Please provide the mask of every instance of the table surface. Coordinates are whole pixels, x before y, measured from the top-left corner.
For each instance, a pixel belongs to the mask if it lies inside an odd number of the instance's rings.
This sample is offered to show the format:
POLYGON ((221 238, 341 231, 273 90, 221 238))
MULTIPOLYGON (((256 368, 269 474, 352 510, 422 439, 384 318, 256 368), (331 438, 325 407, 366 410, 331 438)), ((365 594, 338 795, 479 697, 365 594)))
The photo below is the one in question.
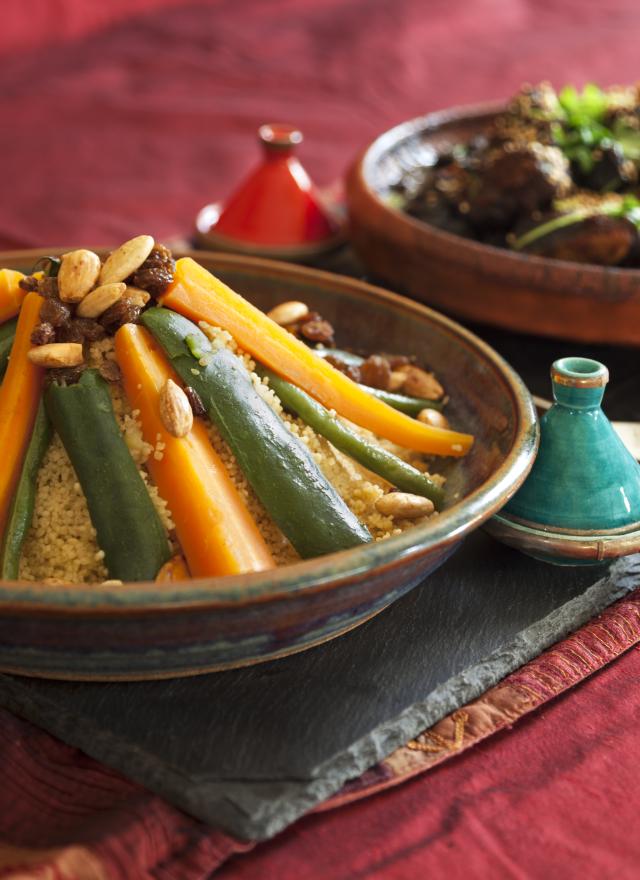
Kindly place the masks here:
MULTIPOLYGON (((144 230, 169 239, 188 234, 201 203, 225 196, 256 159, 254 131, 261 122, 283 118, 301 125, 307 137, 300 156, 320 185, 334 180, 369 139, 396 122, 447 105, 506 97, 523 81, 628 82, 636 78, 640 9, 634 0, 564 0, 517 0, 396 1, 372 0, 210 0, 130 0, 99 16, 78 0, 62 0, 42 27, 42 3, 25 0, 3 11, 0 80, 0 174, 0 246, 5 248, 76 242, 113 243, 144 230), (25 51, 19 36, 32 33, 25 51)), ((640 852, 635 823, 639 783, 640 651, 633 652, 514 729, 396 791, 329 814, 308 817, 271 843, 229 862, 219 876, 278 878, 459 876, 514 877, 634 877, 640 852)), ((153 837, 161 808, 149 806, 136 826, 136 805, 125 800, 111 805, 107 832, 104 814, 88 816, 79 806, 58 836, 33 828, 54 847, 92 836, 95 850, 115 836, 147 841, 146 866, 156 876, 205 877, 229 852, 214 853, 202 832, 186 826, 180 841, 153 837)), ((622 419, 637 417, 636 351, 602 352, 613 378, 606 398, 610 414, 622 419)), ((485 334, 528 379, 532 341, 485 334)), ((18 726, 4 747, 29 742, 28 728, 18 726)), ((544 343, 546 362, 575 348, 544 343)), ((64 752, 69 779, 82 763, 81 756, 64 752)), ((14 825, 14 843, 30 844, 14 825)))

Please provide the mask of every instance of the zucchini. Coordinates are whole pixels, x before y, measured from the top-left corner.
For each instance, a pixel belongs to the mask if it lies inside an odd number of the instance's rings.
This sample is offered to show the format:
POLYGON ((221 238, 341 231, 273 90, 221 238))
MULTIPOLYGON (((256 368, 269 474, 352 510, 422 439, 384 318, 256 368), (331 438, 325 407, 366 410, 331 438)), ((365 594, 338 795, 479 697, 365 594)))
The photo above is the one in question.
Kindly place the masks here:
POLYGON ((427 476, 398 457, 379 446, 364 439, 346 426, 333 414, 302 390, 265 368, 259 367, 258 373, 267 377, 270 385, 285 407, 297 415, 316 432, 323 436, 338 449, 358 462, 366 468, 382 477, 402 491, 426 497, 432 500, 437 509, 441 508, 444 497, 443 489, 427 476))
POLYGON ((171 554, 164 528, 143 480, 130 454, 115 417, 108 385, 96 370, 86 370, 77 384, 68 386, 51 384, 44 395, 48 414, 66 449, 86 498, 92 523, 96 530, 98 543, 105 555, 105 564, 111 578, 127 581, 152 580, 171 554))
POLYGON ((51 440, 52 428, 42 400, 38 408, 31 436, 6 524, 0 561, 0 578, 11 580, 19 578, 19 565, 22 548, 32 522, 37 486, 37 476, 45 453, 51 440))
MULTIPOLYGON (((362 389, 397 410, 416 417, 423 409, 433 409, 442 412, 443 406, 442 402, 423 398, 418 398, 384 390, 358 383, 362 389)), ((358 366, 364 363, 365 358, 344 350, 324 348, 326 349, 313 349, 314 353, 323 358, 330 356, 342 361, 347 365, 358 366)))
POLYGON ((9 357, 15 334, 17 322, 17 317, 0 325, 0 379, 3 377, 7 367, 9 357))
POLYGON ((258 394, 241 359, 225 348, 213 351, 208 338, 189 320, 168 309, 154 308, 143 313, 140 319, 164 350, 181 379, 198 393, 209 416, 231 448, 238 464, 271 517, 304 559, 357 546, 372 541, 370 533, 358 520, 319 469, 306 447, 294 437, 280 418, 258 394))

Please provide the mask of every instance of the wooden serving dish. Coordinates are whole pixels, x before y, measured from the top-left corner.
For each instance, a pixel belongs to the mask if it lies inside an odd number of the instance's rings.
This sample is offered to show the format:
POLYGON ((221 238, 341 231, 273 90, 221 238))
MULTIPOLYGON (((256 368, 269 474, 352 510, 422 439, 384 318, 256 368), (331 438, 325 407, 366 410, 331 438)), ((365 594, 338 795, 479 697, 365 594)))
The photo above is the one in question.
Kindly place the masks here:
POLYGON ((404 174, 421 165, 431 152, 452 143, 465 142, 484 128, 503 106, 490 104, 441 111, 409 121, 382 134, 366 149, 350 171, 346 184, 352 244, 365 263, 376 275, 418 299, 462 318, 512 330, 591 343, 640 344, 640 271, 574 263, 520 254, 457 236, 413 218, 389 204, 389 196, 404 174))
MULTIPOLYGON (((408 591, 445 561, 464 537, 495 513, 519 487, 532 465, 537 443, 537 426, 531 398, 517 375, 488 345, 455 323, 430 309, 355 280, 297 266, 246 257, 196 252, 190 255, 265 310, 286 299, 300 299, 319 311, 336 326, 338 343, 376 350, 411 352, 436 370, 452 400, 447 410, 452 424, 474 433, 477 442, 465 459, 444 461, 438 471, 449 474, 444 511, 431 522, 384 541, 255 574, 192 580, 177 584, 137 583, 118 585, 51 585, 0 581, 0 670, 53 678, 84 679, 123 679, 173 677, 252 663, 311 647, 359 625, 408 591)), ((37 258, 57 249, 0 254, 0 266, 29 270, 37 258)))

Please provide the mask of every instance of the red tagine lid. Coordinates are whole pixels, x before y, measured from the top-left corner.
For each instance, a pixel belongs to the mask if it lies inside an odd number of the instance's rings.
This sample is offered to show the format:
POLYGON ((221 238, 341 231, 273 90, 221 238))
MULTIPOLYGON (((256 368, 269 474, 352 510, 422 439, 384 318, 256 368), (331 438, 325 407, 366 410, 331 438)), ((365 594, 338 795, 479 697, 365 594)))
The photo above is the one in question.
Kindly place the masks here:
POLYGON ((283 124, 265 124, 260 127, 258 134, 263 150, 263 161, 243 182, 224 204, 218 203, 205 206, 198 215, 196 223, 200 243, 208 247, 291 259, 318 254, 335 246, 341 239, 339 222, 324 202, 302 165, 294 154, 295 149, 303 140, 302 133, 295 127, 283 124))

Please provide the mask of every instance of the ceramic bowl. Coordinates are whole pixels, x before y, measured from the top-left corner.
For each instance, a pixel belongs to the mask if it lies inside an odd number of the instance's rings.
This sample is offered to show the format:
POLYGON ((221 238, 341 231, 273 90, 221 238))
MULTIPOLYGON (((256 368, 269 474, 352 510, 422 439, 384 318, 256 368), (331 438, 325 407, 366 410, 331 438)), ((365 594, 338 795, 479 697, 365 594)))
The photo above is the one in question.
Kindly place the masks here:
POLYGON ((460 317, 517 331, 594 343, 640 344, 640 270, 602 267, 526 255, 480 243, 444 231, 407 215, 388 201, 395 185, 409 172, 425 163, 437 150, 453 143, 464 142, 485 128, 503 105, 490 104, 446 110, 406 122, 382 134, 368 147, 349 172, 346 189, 353 245, 369 269, 382 279, 418 299, 460 317))
MULTIPOLYGON (((76 679, 97 679, 171 677, 251 663, 307 648, 355 627, 407 592, 447 559, 462 539, 501 507, 522 483, 532 464, 537 445, 537 422, 531 398, 517 375, 493 350, 461 326, 420 305, 352 279, 290 265, 243 257, 196 252, 191 255, 264 310, 286 299, 303 300, 326 316, 337 329, 337 342, 372 350, 410 352, 435 369, 452 399, 448 411, 452 425, 473 432, 477 438, 471 453, 462 460, 443 461, 441 470, 448 474, 446 510, 433 521, 385 541, 258 574, 199 580, 174 585, 142 584, 68 587, 0 582, 0 669, 40 676, 76 679)), ((49 251, 0 255, 0 266, 28 269, 37 257, 49 251)))

